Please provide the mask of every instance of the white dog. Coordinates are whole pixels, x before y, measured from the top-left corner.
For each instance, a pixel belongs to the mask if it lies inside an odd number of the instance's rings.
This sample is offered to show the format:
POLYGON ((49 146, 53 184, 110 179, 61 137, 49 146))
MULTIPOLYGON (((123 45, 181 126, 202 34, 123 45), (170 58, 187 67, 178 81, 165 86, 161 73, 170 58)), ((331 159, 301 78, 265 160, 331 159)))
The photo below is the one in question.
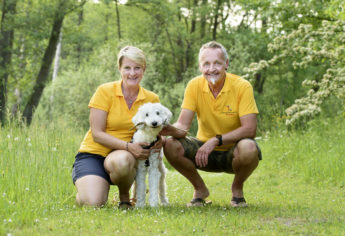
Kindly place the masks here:
MULTIPOLYGON (((157 152, 151 151, 148 160, 138 160, 138 167, 136 175, 136 183, 134 189, 134 196, 136 199, 136 207, 145 207, 146 185, 146 181, 145 181, 147 172, 148 172, 149 194, 149 203, 152 208, 158 206, 158 194, 162 205, 168 205, 168 200, 165 193, 165 178, 166 170, 162 158, 162 149, 161 152, 157 152)), ((169 109, 158 103, 146 103, 140 107, 137 113, 132 120, 137 130, 134 134, 133 138, 133 142, 145 142, 150 143, 150 147, 153 146, 158 134, 166 124, 169 124, 172 114, 169 109)))

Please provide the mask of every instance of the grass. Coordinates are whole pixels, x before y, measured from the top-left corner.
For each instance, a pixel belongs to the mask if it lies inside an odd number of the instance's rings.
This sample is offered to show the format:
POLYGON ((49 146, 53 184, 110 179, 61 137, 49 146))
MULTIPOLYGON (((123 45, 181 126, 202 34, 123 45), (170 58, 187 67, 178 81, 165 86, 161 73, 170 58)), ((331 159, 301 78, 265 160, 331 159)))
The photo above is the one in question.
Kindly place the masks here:
POLYGON ((72 129, 46 128, 35 125, 28 129, 19 126, 11 125, 0 128, 0 235, 181 235, 289 235, 293 234, 304 235, 345 235, 345 186, 344 179, 345 163, 344 159, 345 147, 344 142, 345 138, 344 119, 336 119, 319 121, 303 132, 294 132, 282 131, 264 136, 259 142, 263 152, 263 159, 258 168, 246 183, 244 191, 250 207, 243 209, 233 209, 229 207, 230 195, 230 187, 233 177, 232 175, 201 172, 210 190, 213 204, 204 208, 192 209, 186 208, 185 204, 191 199, 193 190, 187 181, 179 174, 170 168, 167 176, 168 194, 171 206, 164 208, 160 207, 155 209, 147 208, 130 211, 120 211, 111 201, 113 195, 118 191, 112 186, 108 204, 103 208, 77 207, 74 200, 75 190, 71 180, 71 169, 75 153, 85 132, 72 129))

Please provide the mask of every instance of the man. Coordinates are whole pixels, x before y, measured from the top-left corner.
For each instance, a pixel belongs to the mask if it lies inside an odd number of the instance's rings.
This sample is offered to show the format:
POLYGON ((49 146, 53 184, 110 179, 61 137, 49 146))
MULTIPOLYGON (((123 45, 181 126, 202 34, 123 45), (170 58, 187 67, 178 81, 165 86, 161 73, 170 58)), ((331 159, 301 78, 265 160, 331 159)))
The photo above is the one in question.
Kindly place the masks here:
POLYGON ((257 124, 256 115, 258 111, 253 94, 253 89, 249 82, 233 74, 226 73, 229 63, 228 55, 224 46, 219 43, 213 41, 202 45, 199 54, 199 68, 202 75, 191 80, 186 88, 181 112, 177 121, 173 126, 168 126, 163 130, 162 135, 169 135, 173 137, 165 140, 164 151, 166 157, 170 164, 190 181, 194 188, 193 199, 186 206, 202 206, 208 203, 204 200, 209 196, 209 192, 197 169, 206 171, 231 173, 235 175, 232 185, 232 197, 230 204, 234 207, 242 207, 247 206, 243 192, 243 185, 245 181, 256 168, 261 157, 261 152, 254 139, 256 132, 257 124), (195 113, 197 113, 198 127, 197 138, 186 137, 187 131, 190 127, 195 113))

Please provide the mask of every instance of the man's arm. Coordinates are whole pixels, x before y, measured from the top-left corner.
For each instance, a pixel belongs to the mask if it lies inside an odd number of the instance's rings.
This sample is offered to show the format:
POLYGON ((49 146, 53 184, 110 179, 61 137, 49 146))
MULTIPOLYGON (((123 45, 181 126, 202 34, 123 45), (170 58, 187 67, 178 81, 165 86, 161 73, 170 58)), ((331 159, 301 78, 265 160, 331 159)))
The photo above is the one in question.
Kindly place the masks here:
MULTIPOLYGON (((256 127, 257 123, 256 118, 256 114, 249 114, 240 118, 241 123, 240 127, 230 132, 225 134, 220 134, 222 135, 222 139, 223 145, 226 144, 234 143, 244 138, 254 138, 256 134, 256 127)), ((218 139, 216 137, 212 137, 200 147, 195 157, 195 159, 197 166, 204 167, 208 164, 208 157, 209 155, 219 143, 218 139)))
POLYGON ((194 117, 195 112, 191 110, 186 109, 182 109, 178 119, 177 122, 172 125, 168 125, 162 130, 161 135, 166 136, 171 136, 175 138, 182 138, 186 136, 191 125, 194 117))
POLYGON ((238 128, 228 133, 224 134, 222 134, 223 144, 229 144, 234 143, 244 138, 255 138, 256 134, 257 124, 256 114, 249 114, 241 117, 240 118, 241 126, 238 128))

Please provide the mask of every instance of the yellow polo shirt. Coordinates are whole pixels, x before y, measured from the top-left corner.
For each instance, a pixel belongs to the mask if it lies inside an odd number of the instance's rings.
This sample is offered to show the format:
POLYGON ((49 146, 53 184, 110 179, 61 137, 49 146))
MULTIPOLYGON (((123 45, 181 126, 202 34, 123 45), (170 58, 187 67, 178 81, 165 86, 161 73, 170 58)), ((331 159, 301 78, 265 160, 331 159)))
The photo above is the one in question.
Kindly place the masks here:
MULTIPOLYGON (((191 110, 197 113, 198 128, 197 137, 201 141, 205 142, 218 134, 225 134, 240 127, 240 117, 252 113, 259 114, 253 94, 253 89, 250 83, 246 80, 236 75, 227 73, 223 88, 215 99, 210 90, 206 79, 202 76, 196 77, 189 82, 186 88, 182 105, 181 108, 191 110)), ((225 151, 230 149, 234 144, 219 146, 215 150, 225 151)))
MULTIPOLYGON (((96 108, 107 112, 108 113, 105 132, 119 139, 126 141, 130 141, 135 131, 136 130, 130 130, 134 125, 132 119, 140 106, 148 102, 155 103, 159 102, 159 98, 156 94, 141 87, 139 89, 139 93, 136 100, 129 110, 124 98, 121 87, 122 80, 118 81, 106 83, 99 86, 89 102, 89 108, 96 108)), ((94 141, 92 136, 91 129, 89 129, 84 138, 78 151, 101 155, 101 156, 106 157, 112 150, 94 141)))

